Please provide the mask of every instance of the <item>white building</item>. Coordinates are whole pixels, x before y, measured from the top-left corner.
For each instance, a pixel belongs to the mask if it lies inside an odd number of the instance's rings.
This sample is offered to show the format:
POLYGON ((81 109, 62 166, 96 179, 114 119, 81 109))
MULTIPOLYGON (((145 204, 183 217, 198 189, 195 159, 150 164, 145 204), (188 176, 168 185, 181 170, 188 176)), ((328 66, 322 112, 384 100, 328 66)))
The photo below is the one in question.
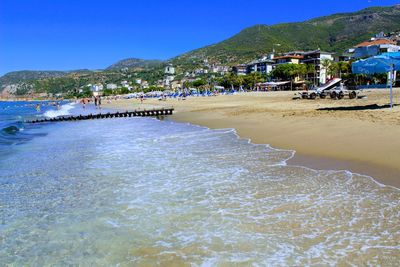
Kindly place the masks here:
POLYGON ((167 74, 174 75, 175 73, 175 69, 172 64, 168 64, 165 69, 165 74, 167 74))
POLYGON ((91 88, 90 86, 91 91, 96 92, 98 92, 103 91, 103 87, 104 88, 102 84, 93 84, 95 85, 91 85, 91 88))
POLYGON ((143 88, 149 88, 149 85, 147 81, 142 81, 141 86, 143 88))
POLYGON ((122 81, 121 83, 122 87, 128 88, 129 86, 129 82, 127 81, 122 81))
POLYGON ((314 83, 325 84, 328 78, 327 71, 321 64, 324 59, 329 59, 327 60, 334 61, 334 56, 333 58, 334 53, 324 52, 320 50, 316 50, 314 51, 304 52, 303 54, 303 58, 301 61, 301 63, 314 65, 314 69, 315 69, 314 75, 309 75, 309 80, 313 81, 314 83))
POLYGON ((106 87, 108 89, 114 90, 117 89, 117 85, 115 84, 107 84, 106 87))
POLYGON ((211 72, 214 73, 225 73, 229 71, 229 67, 227 66, 223 66, 215 65, 217 66, 213 66, 211 69, 211 72))
POLYGON ((256 72, 266 75, 264 74, 269 74, 272 70, 275 63, 275 61, 267 57, 263 57, 263 58, 256 60, 253 61, 248 64, 247 65, 247 73, 251 73, 256 72))

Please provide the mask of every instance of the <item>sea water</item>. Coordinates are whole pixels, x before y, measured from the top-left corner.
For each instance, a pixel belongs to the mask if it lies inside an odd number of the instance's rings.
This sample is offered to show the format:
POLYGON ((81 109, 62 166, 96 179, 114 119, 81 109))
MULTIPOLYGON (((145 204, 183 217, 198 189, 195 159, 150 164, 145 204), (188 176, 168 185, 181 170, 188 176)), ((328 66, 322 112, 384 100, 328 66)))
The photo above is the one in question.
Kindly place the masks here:
MULTIPOLYGON (((10 105, 6 116, 2 109, 2 153, 0 157, 0 265, 59 266, 71 265, 94 266, 264 266, 343 265, 398 266, 400 259, 400 190, 378 184, 372 178, 344 171, 318 171, 298 166, 287 166, 286 162, 295 152, 272 148, 267 145, 256 145, 238 137, 233 129, 212 130, 192 125, 147 118, 126 118, 28 125, 21 122, 26 117, 60 114, 52 108, 37 114, 33 107, 15 108, 12 113, 10 105)), ((83 108, 69 104, 58 112, 81 113, 83 108)))

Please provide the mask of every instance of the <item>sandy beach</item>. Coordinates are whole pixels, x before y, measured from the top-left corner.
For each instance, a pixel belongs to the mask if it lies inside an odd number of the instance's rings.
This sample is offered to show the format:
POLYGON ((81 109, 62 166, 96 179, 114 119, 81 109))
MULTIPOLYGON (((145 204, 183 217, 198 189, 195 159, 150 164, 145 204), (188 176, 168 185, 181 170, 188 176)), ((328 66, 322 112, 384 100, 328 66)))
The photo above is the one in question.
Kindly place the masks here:
POLYGON ((363 94, 367 98, 352 100, 348 99, 338 100, 325 99, 309 100, 292 100, 296 92, 258 92, 210 97, 190 97, 185 100, 169 99, 165 102, 154 99, 147 100, 142 104, 137 99, 127 100, 117 100, 105 105, 106 107, 124 110, 142 109, 157 107, 175 107, 175 114, 170 118, 180 122, 186 122, 208 127, 213 129, 224 128, 234 128, 242 138, 250 138, 253 143, 268 144, 275 148, 295 150, 297 154, 288 164, 307 166, 315 169, 340 170, 346 170, 371 176, 381 183, 394 186, 400 189, 400 88, 395 88, 394 93, 395 108, 391 109, 386 106, 389 102, 389 90, 366 90, 363 94))

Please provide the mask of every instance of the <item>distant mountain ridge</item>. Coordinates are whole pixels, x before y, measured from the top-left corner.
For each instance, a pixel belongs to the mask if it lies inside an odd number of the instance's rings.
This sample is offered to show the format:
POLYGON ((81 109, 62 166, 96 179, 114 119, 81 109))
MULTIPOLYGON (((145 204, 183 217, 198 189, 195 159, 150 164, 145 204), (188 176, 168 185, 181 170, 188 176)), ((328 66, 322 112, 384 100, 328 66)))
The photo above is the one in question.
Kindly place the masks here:
POLYGON ((22 71, 18 71, 10 72, 0 77, 0 88, 4 85, 16 83, 23 81, 34 80, 39 79, 54 78, 63 77, 69 74, 71 72, 63 71, 36 71, 24 70, 22 71))
POLYGON ((400 30, 400 5, 388 7, 373 7, 350 13, 341 13, 317 18, 302 22, 277 24, 272 26, 266 25, 258 25, 244 29, 236 35, 228 39, 218 43, 188 52, 173 59, 176 64, 180 64, 197 59, 206 59, 222 63, 237 63, 253 59, 259 56, 269 53, 274 49, 280 52, 294 50, 314 50, 319 49, 331 52, 343 52, 345 49, 350 48, 360 42, 368 39, 375 34, 381 32, 390 32, 400 30))
POLYGON ((149 68, 158 67, 164 63, 164 61, 158 60, 148 60, 136 58, 127 58, 129 59, 125 59, 121 60, 106 68, 106 70, 119 70, 125 68, 149 68))

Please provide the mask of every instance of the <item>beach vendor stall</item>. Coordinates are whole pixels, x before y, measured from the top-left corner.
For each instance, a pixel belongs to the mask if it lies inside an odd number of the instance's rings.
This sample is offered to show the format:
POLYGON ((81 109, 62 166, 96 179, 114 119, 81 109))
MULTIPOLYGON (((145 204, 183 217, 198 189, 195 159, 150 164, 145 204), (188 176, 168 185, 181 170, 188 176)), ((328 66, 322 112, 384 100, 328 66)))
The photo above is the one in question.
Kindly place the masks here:
POLYGON ((376 56, 362 60, 357 61, 352 64, 352 72, 355 74, 367 74, 369 75, 381 73, 388 73, 389 82, 390 86, 390 107, 393 108, 393 86, 395 79, 396 75, 396 71, 400 70, 400 52, 390 52, 388 53, 383 53, 382 55, 376 56))

